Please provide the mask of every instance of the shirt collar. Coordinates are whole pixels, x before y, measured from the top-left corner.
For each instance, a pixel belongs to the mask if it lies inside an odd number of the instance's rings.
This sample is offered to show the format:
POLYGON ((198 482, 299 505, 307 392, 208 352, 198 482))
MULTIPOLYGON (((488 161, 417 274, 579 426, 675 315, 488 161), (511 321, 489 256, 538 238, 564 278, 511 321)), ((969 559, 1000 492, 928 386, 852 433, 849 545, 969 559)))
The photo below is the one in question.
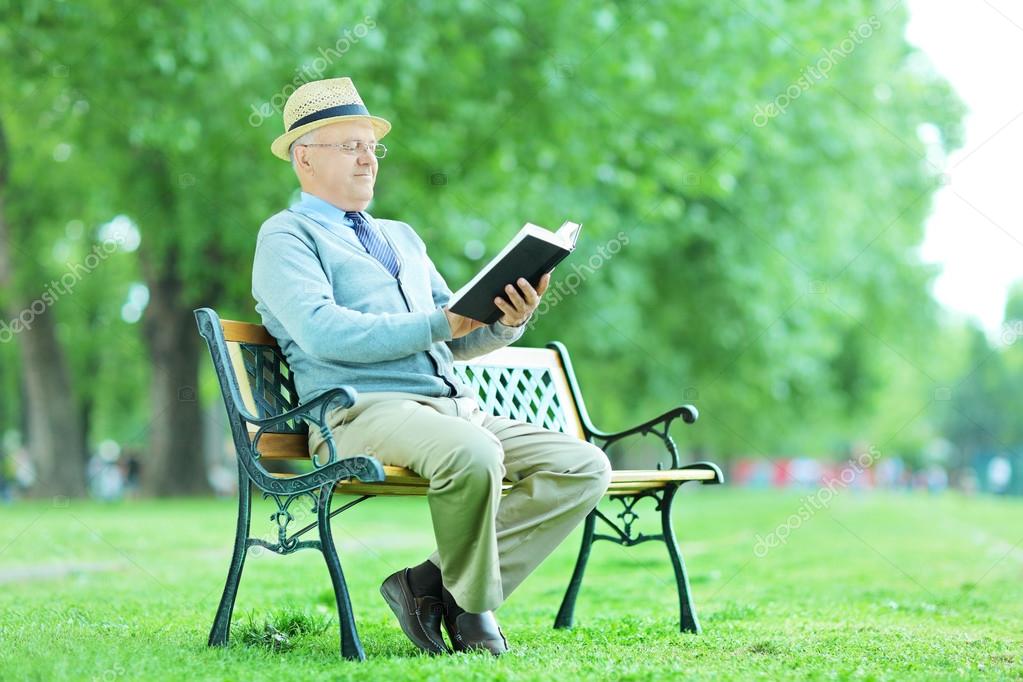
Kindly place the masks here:
MULTIPOLYGON (((311 212, 317 214, 331 224, 339 224, 350 227, 349 221, 345 216, 345 211, 325 200, 315 195, 303 191, 300 194, 300 199, 293 206, 293 208, 302 211, 311 212)), ((365 219, 369 220, 369 215, 364 211, 359 212, 365 219)))

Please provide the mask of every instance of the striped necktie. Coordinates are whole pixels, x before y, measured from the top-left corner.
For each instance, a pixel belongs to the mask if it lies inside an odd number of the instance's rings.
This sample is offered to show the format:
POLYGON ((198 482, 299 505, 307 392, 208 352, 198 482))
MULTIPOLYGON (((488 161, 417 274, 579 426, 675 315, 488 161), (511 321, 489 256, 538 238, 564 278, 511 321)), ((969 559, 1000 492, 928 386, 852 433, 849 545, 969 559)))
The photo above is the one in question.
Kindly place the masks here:
POLYGON ((356 235, 369 254, 379 261, 392 275, 397 278, 398 272, 398 263, 396 255, 382 235, 367 222, 360 212, 348 211, 345 215, 356 235))

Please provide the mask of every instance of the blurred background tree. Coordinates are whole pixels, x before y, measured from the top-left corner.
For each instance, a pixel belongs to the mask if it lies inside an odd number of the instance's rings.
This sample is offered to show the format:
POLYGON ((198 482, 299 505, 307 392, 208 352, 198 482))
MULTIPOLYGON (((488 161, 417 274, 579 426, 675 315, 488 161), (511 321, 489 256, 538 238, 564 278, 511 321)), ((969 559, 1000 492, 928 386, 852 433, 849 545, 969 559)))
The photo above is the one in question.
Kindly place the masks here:
MULTIPOLYGON (((281 129, 280 104, 304 80, 350 74, 371 110, 394 122, 372 212, 412 223, 450 284, 457 289, 526 220, 554 227, 569 218, 586 224, 577 253, 558 269, 545 309, 522 343, 562 340, 572 349, 593 416, 612 429, 684 401, 698 404, 705 418, 681 440, 683 446, 723 460, 739 454, 837 456, 864 442, 917 457, 942 434, 964 448, 981 447, 958 407, 962 399, 990 400, 987 380, 1004 382, 1003 400, 1022 384, 1018 346, 1006 349, 943 315, 928 291, 936 269, 921 262, 917 251, 944 155, 961 143, 962 105, 923 57, 904 40, 905 9, 883 2, 767 3, 752 13, 737 5, 682 2, 618 3, 369 2, 357 6, 318 0, 291 6, 261 1, 125 5, 97 0, 75 3, 0 0, 0 119, 8 144, 0 159, 0 271, 5 319, 12 320, 55 278, 106 240, 119 238, 116 250, 10 343, 0 344, 0 429, 27 439, 42 494, 83 492, 87 454, 107 439, 142 451, 146 488, 153 494, 197 493, 208 489, 202 404, 218 402, 190 312, 211 305, 228 317, 255 319, 248 287, 254 238, 261 222, 294 199, 297 185, 289 165, 272 158, 267 147, 281 129), (800 83, 823 56, 843 45, 852 31, 860 37, 823 78, 800 83), (757 116, 784 94, 785 111, 757 116), (975 372, 983 357, 1001 363, 975 372)), ((1003 443, 1023 442, 1005 410, 979 422, 1003 443)))

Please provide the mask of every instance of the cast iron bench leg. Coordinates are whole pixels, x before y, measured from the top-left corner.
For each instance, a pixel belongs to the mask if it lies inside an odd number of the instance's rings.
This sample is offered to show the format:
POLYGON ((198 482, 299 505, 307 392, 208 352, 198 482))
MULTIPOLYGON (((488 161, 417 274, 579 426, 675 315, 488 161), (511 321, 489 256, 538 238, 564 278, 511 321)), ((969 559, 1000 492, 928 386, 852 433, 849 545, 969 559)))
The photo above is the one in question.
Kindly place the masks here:
POLYGON ((596 510, 589 512, 584 522, 582 539, 580 549, 572 576, 555 621, 554 628, 567 628, 572 626, 575 604, 581 584, 593 541, 596 517, 596 510))
POLYGON ((233 554, 225 586, 208 640, 208 646, 226 645, 229 638, 231 620, 247 550, 247 540, 249 536, 251 512, 251 495, 250 484, 244 471, 239 465, 239 478, 242 482, 239 486, 239 510, 233 554))
POLYGON ((694 606, 691 600, 689 582, 684 562, 678 546, 672 523, 671 510, 674 497, 679 487, 675 485, 666 487, 661 505, 662 533, 674 570, 680 607, 680 631, 699 634, 701 630, 694 606))
POLYGON ((318 524, 321 548, 333 585, 337 606, 340 631, 340 649, 343 657, 354 660, 365 660, 365 653, 358 635, 349 594, 340 562, 332 536, 330 524, 330 509, 334 488, 333 483, 320 488, 320 497, 318 507, 318 524))

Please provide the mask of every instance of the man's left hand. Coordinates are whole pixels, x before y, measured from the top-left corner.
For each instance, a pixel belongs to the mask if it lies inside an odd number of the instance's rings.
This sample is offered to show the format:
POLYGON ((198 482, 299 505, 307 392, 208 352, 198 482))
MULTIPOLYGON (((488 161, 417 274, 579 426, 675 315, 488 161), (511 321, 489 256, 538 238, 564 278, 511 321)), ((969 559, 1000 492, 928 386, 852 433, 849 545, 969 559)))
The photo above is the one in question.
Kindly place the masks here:
POLYGON ((498 321, 507 326, 520 326, 526 322, 539 303, 541 297, 548 288, 551 276, 549 272, 542 276, 536 289, 524 278, 517 279, 518 290, 513 284, 506 285, 505 290, 506 299, 501 297, 495 298, 495 304, 504 314, 498 321))

